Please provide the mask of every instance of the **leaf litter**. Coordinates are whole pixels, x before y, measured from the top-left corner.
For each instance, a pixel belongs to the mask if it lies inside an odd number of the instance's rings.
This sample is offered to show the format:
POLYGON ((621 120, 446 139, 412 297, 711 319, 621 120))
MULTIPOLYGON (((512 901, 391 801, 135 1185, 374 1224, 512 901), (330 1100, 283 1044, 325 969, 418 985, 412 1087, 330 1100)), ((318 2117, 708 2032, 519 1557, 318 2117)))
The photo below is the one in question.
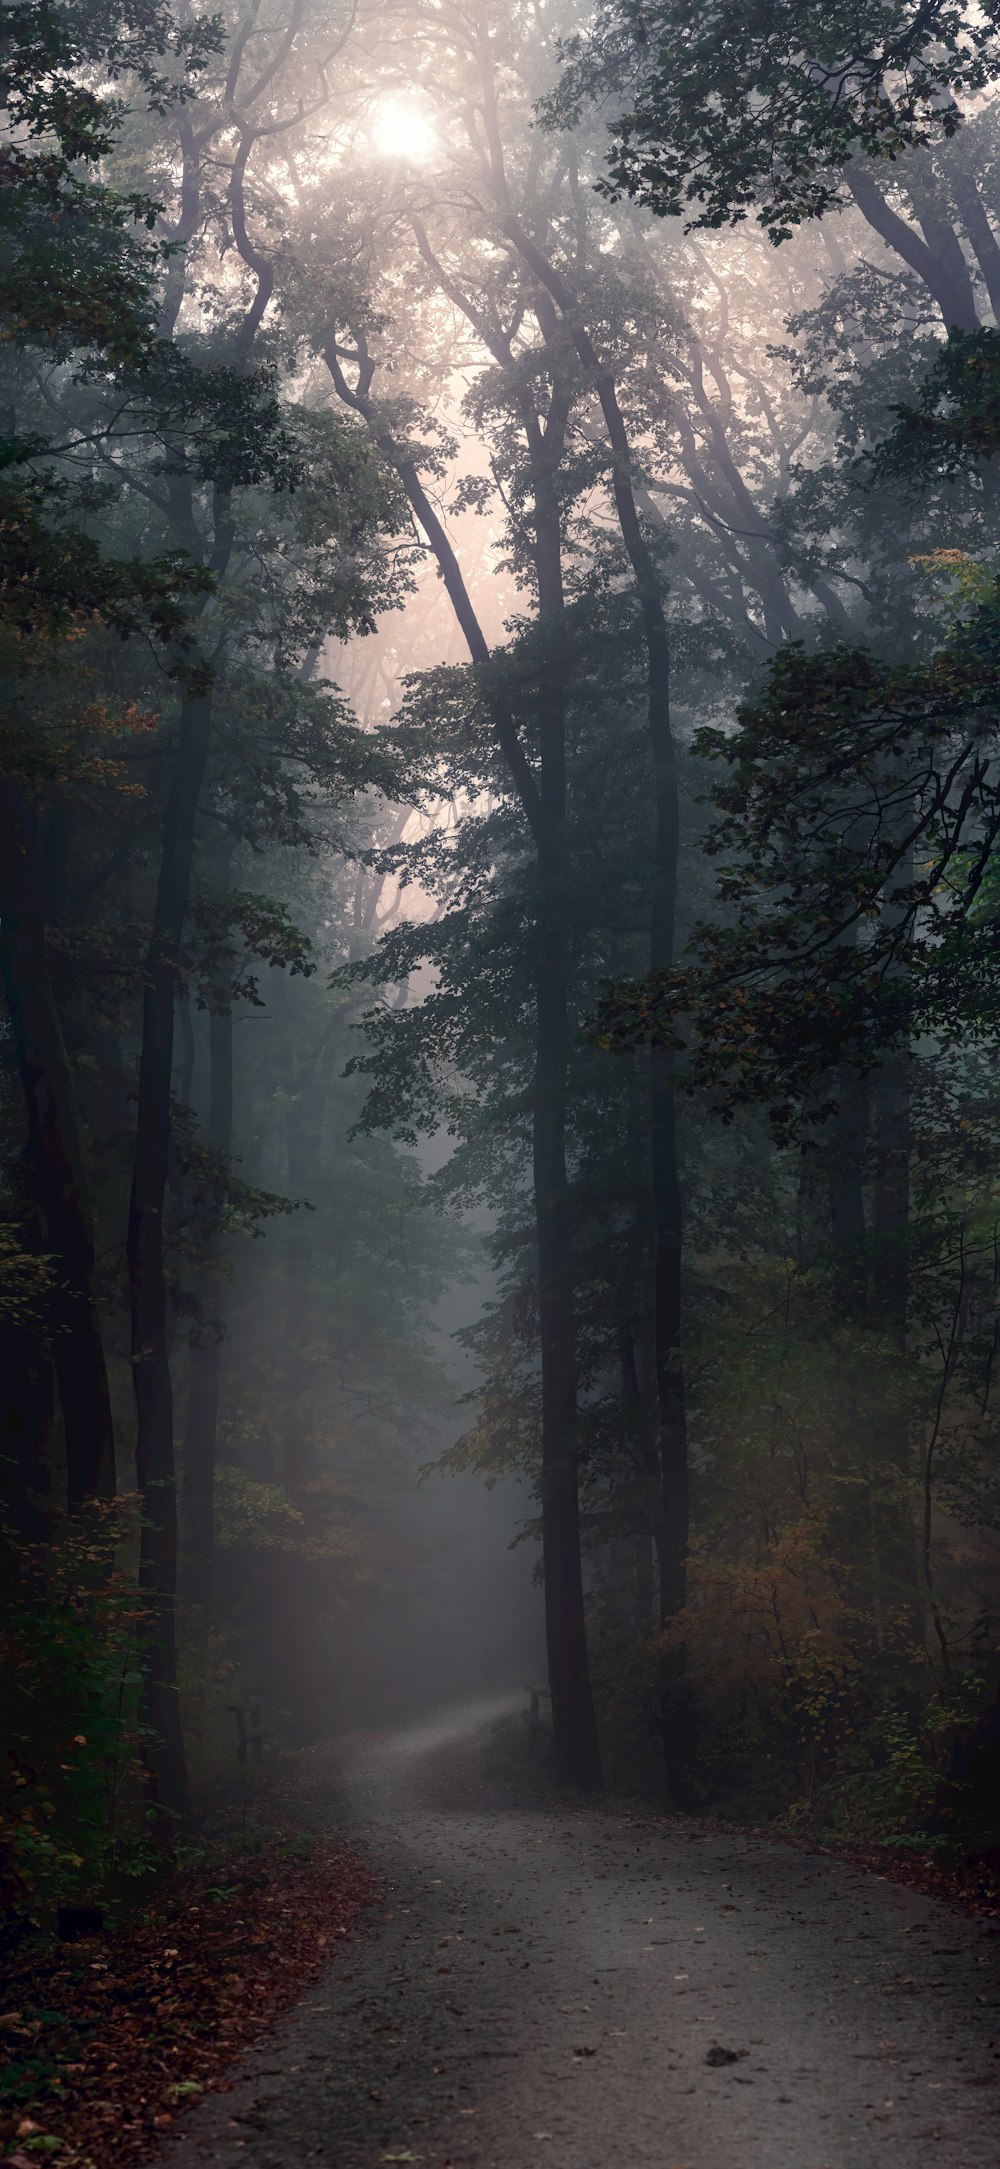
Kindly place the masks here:
POLYGON ((61 2169, 128 2169, 147 2158, 191 2103, 204 2092, 230 2090, 226 2075, 241 2051, 308 1990, 380 1890, 361 1854, 312 1834, 272 1827, 258 1850, 233 1854, 202 1872, 183 1874, 140 1916, 116 1931, 66 1945, 23 1948, 7 1961, 0 2026, 0 2157, 5 2169, 35 2169, 48 2158, 61 2169))

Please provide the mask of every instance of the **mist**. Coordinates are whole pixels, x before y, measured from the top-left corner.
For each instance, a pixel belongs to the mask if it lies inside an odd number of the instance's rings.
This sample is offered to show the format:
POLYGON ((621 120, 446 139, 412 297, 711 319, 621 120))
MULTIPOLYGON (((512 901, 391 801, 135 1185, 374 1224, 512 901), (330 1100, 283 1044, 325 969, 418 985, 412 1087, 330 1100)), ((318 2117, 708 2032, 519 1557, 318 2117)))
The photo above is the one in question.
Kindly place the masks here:
MULTIPOLYGON (((692 1818, 722 1875, 726 1830, 826 1848, 968 1907, 995 1907, 1000 1773, 998 875, 1000 46, 962 5, 765 13, 522 0, 227 0, 217 13, 158 0, 25 0, 4 40, 0 212, 0 1398, 4 1662, 1 1880, 15 1952, 131 1922, 146 1892, 202 1917, 253 1814, 282 1891, 282 1813, 360 1845, 336 1867, 346 1933, 402 1859, 445 1861, 414 1910, 479 1869, 467 1815, 559 1846, 565 1906, 583 1844, 585 1966, 613 1940, 575 1817, 606 1815, 609 1859, 626 1861, 630 1816, 655 1831, 664 1888, 692 1818), (217 1880, 183 1900, 191 1859, 217 1880)), ((536 2114, 482 2099, 483 2163, 531 2160, 536 2114)), ((10 2145, 43 2135, 30 2073, 10 2145)), ((508 1902, 499 1852, 482 1882, 483 1914, 508 1902)), ((754 2161, 791 2161, 769 2123, 754 2161)), ((716 2161, 744 2160, 724 2121, 716 2161)))

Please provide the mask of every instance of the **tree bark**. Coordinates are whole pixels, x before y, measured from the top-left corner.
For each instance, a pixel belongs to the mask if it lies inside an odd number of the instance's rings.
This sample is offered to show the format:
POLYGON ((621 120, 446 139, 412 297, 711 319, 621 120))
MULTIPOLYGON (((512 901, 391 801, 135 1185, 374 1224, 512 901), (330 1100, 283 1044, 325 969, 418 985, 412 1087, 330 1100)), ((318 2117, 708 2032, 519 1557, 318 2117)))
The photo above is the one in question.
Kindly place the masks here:
MULTIPOLYGON (((44 1542, 50 1533, 51 1441, 55 1412, 55 1392, 47 1320, 29 1317, 0 1320, 0 1502, 3 1520, 15 1536, 26 1543, 44 1542)), ((7 1170, 11 1193, 8 1225, 24 1254, 39 1261, 46 1253, 45 1223, 31 1164, 31 1145, 28 1141, 7 1170)), ((0 1613, 14 1597, 13 1583, 9 1589, 0 1588, 0 1613)))
POLYGON ((947 330, 976 331, 979 327, 975 298, 965 261, 951 229, 928 221, 924 237, 891 208, 872 174, 860 168, 847 168, 845 176, 849 189, 868 224, 920 277, 939 310, 947 330))
MULTIPOLYGON (((221 1338, 210 1323, 204 1337, 191 1348, 189 1399, 183 1451, 184 1594, 199 1615, 199 1641, 203 1642, 211 1607, 214 1555, 214 1512, 221 1354, 221 1338)), ((233 1107, 233 1023, 231 1009, 209 1016, 209 1107, 207 1135, 208 1148, 221 1160, 227 1159, 232 1149, 233 1107)), ((219 1252, 218 1229, 206 1226, 204 1240, 208 1258, 202 1295, 210 1304, 217 1284, 209 1268, 219 1252)))
MULTIPOLYGON (((546 1632, 552 1698, 555 1770, 560 1779, 595 1788, 601 1781, 600 1755, 589 1675, 581 1553, 577 1448, 577 1377, 570 1196, 566 1160, 567 1093, 570 1044, 569 933, 567 922, 565 699, 561 640, 555 638, 546 659, 540 737, 540 789, 545 840, 538 853, 538 897, 535 976, 536 1046, 533 1103, 533 1174, 539 1274, 539 1310, 542 1383, 542 1515, 546 1632)), ((549 619, 555 635, 561 630, 561 578, 549 619)))
POLYGON ((284 1009, 290 1049, 299 1055, 290 1067, 285 1103, 286 1178, 289 1195, 303 1201, 303 1210, 288 1217, 285 1233, 284 1301, 285 1384, 282 1426, 281 1481, 293 1496, 316 1477, 314 1449, 310 1434, 310 1349, 314 1328, 315 1243, 310 1193, 315 1191, 321 1144, 312 1098, 322 1094, 322 1081, 313 1062, 302 1059, 298 1046, 304 1026, 294 1029, 295 989, 290 983, 284 986, 284 1009))
MULTIPOLYGON (((655 796, 654 888, 650 928, 650 970, 655 973, 667 972, 673 964, 679 845, 679 802, 676 755, 670 713, 669 636, 659 574, 641 526, 632 479, 632 452, 613 374, 601 363, 571 289, 516 221, 505 221, 508 236, 559 309, 601 406, 612 454, 612 488, 622 538, 633 572, 642 616, 647 658, 647 710, 655 796)), ((655 1046, 650 1053, 651 1163, 655 1234, 655 1347, 662 1495, 660 1546, 661 1618, 664 1624, 686 1603, 686 1560, 689 1530, 689 1483, 685 1389, 681 1346, 683 1220, 677 1153, 677 1110, 670 1055, 655 1046)))
POLYGON ((209 745, 210 703, 208 693, 186 691, 181 698, 178 741, 163 826, 161 862, 143 1001, 138 1113, 127 1244, 132 1318, 132 1363, 137 1410, 136 1474, 143 1505, 139 1581, 149 1620, 149 1639, 143 1693, 143 1718, 148 1729, 145 1752, 150 1797, 158 1812, 161 1839, 168 1843, 178 1823, 190 1821, 191 1812, 176 1673, 177 1512, 172 1389, 168 1352, 163 1227, 168 1166, 175 993, 180 946, 189 893, 197 807, 209 745))
POLYGON ((838 1107, 831 1123, 826 1159, 831 1241, 838 1275, 840 1300, 847 1319, 861 1323, 867 1315, 868 1289, 864 1187, 864 1156, 867 1121, 867 1096, 865 1082, 847 1062, 840 1066, 837 1083, 838 1107))
POLYGON ((906 1345, 908 1266, 911 1059, 907 1049, 892 1053, 879 1067, 874 1080, 876 1169, 873 1214, 874 1253, 872 1270, 871 1321, 885 1332, 893 1348, 902 1354, 906 1345))
MULTIPOLYGON (((536 1036, 533 1105, 533 1185, 539 1271, 540 1349, 542 1376, 542 1537, 548 1661, 553 1714, 554 1763, 561 1778, 590 1788, 600 1782, 600 1759, 589 1674, 581 1556, 576 1445, 576 1372, 566 1152, 566 1074, 569 1050, 568 934, 565 922, 565 704, 557 656, 553 648, 543 691, 540 774, 537 781, 519 739, 515 719, 500 689, 491 702, 494 730, 536 847, 538 879, 535 979, 536 1036)), ((448 535, 430 503, 416 467, 380 425, 369 397, 371 369, 365 361, 357 390, 347 385, 335 339, 330 337, 323 354, 340 399, 362 416, 397 474, 432 551, 474 665, 489 664, 490 652, 448 535)), ((538 424, 531 448, 536 489, 536 555, 540 615, 559 624, 563 614, 559 512, 553 472, 548 472, 542 433, 538 424)))
POLYGON ((110 1396, 97 1300, 94 1230, 74 1082, 49 972, 45 934, 43 865, 37 813, 14 780, 4 786, 0 818, 0 957, 11 1027, 26 1102, 32 1169, 44 1215, 47 1244, 57 1281, 52 1306, 52 1353, 63 1417, 68 1509, 73 1514, 91 1500, 110 1500, 115 1494, 115 1448, 110 1396))
POLYGON ((982 272, 995 318, 1000 322, 1000 248, 973 174, 962 170, 958 158, 953 162, 945 158, 944 163, 948 181, 964 227, 982 272))
MULTIPOLYGON (((869 1323, 902 1362, 906 1357, 910 1260, 910 1190, 912 1059, 908 1045, 889 1052, 874 1074, 871 1087, 874 1118, 875 1177, 872 1210, 872 1260, 869 1289, 869 1323)), ((882 1437, 876 1441, 881 1464, 872 1514, 875 1574, 885 1580, 887 1593, 911 1643, 923 1633, 912 1488, 913 1480, 911 1428, 904 1377, 899 1379, 899 1404, 888 1411, 882 1437)), ((891 881, 883 905, 884 919, 891 925, 904 922, 913 875, 912 858, 908 852, 891 881)), ((907 969, 905 945, 890 970, 899 978, 907 969)))

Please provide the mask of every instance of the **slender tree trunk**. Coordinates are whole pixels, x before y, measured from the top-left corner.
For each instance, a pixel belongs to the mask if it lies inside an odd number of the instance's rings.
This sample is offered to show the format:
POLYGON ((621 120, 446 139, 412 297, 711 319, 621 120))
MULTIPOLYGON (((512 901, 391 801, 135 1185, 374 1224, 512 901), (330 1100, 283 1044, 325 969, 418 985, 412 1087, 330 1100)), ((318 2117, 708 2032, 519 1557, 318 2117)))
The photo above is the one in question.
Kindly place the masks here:
POLYGON ((551 907, 561 869, 541 864, 536 973, 536 1056, 534 1086, 533 1173, 539 1273, 539 1322, 542 1381, 542 1512, 546 1631, 552 1699, 556 1773, 563 1780, 593 1786, 600 1783, 600 1762, 589 1678, 581 1560, 576 1433, 577 1395, 568 1191, 565 1150, 566 1070, 569 1047, 565 933, 551 907))
POLYGON ((837 1083, 838 1112, 832 1119, 826 1158, 831 1241, 838 1271, 840 1299, 845 1316, 855 1322, 863 1322, 867 1314, 868 1288, 864 1186, 864 1162, 867 1122, 867 1094, 865 1082, 847 1062, 840 1066, 837 1083))
MULTIPOLYGON (((562 1778, 589 1787, 600 1782, 599 1751, 589 1676, 581 1555, 576 1444, 576 1369, 566 1150, 566 1091, 569 1048, 569 963, 564 860, 565 794, 565 700, 555 667, 550 667, 542 720, 541 775, 537 782, 519 739, 513 712, 501 688, 493 688, 491 709, 497 742, 507 764, 536 848, 539 898, 535 975, 536 1043, 533 1126, 533 1189, 538 1248, 543 1449, 542 1511, 547 1647, 552 1698, 555 1766, 562 1778)), ((383 453, 391 461, 433 553, 474 665, 489 664, 491 654, 453 549, 412 462, 379 424, 368 396, 370 369, 355 392, 347 385, 332 337, 323 353, 340 399, 364 417, 383 453)), ((541 614, 555 622, 563 617, 558 504, 552 474, 545 476, 540 430, 534 448, 540 500, 536 502, 536 560, 541 614)))
POLYGON ((533 1118, 533 1174, 539 1269, 539 1311, 542 1379, 542 1511, 546 1630, 552 1700, 555 1770, 560 1779, 596 1788, 601 1782, 600 1754, 590 1681, 582 1569, 577 1432, 577 1367, 571 1211, 566 1152, 571 1024, 569 893, 567 837, 566 725, 568 681, 560 508, 555 483, 565 429, 562 419, 543 434, 535 416, 526 416, 532 460, 535 509, 535 553, 540 619, 547 635, 540 690, 540 794, 542 829, 538 850, 538 899, 535 966, 536 1036, 533 1118))
POLYGON ((875 1177, 873 1215, 874 1247, 870 1313, 872 1323, 882 1329, 898 1353, 905 1351, 907 1318, 911 1128, 911 1058, 907 1049, 892 1052, 876 1073, 873 1092, 875 1111, 875 1177))
MULTIPOLYGON (((291 1493, 301 1490, 315 1473, 309 1429, 309 1352, 313 1326, 315 1257, 312 1213, 304 1210, 289 1216, 286 1229, 285 1281, 285 1391, 283 1417, 282 1482, 291 1493)), ((320 1142, 308 1102, 310 1093, 320 1091, 319 1080, 300 1062, 297 1076, 286 1095, 285 1114, 286 1169, 289 1194, 308 1202, 315 1187, 320 1142)), ((294 990, 289 984, 284 990, 289 1024, 294 1013, 294 990)))
MULTIPOLYGON (((175 658, 182 683, 176 742, 163 821, 159 876, 144 983, 138 1105, 127 1245, 131 1308, 132 1362, 137 1416, 136 1467, 142 1505, 139 1580, 149 1619, 149 1641, 143 1691, 146 1775, 161 1842, 168 1847, 177 1825, 192 1818, 177 1681, 176 1622, 178 1528, 173 1399, 169 1357, 164 1248, 174 1042, 174 1013, 180 948, 189 899, 197 812, 211 733, 211 695, 203 656, 187 651, 175 658)), ((171 526, 174 541, 197 563, 205 558, 190 481, 179 475, 171 486, 171 526)), ((216 489, 210 569, 218 582, 224 578, 233 548, 234 529, 227 495, 216 489)))
MULTIPOLYGON (((873 1200, 869 1322, 902 1362, 906 1355, 910 1272, 910 1191, 912 1059, 908 1046, 893 1050, 875 1071, 871 1088, 874 1118, 875 1182, 873 1200)), ((904 1377, 898 1383, 899 1405, 889 1411, 881 1440, 879 1477, 873 1522, 879 1569, 886 1582, 886 1598, 911 1641, 923 1635, 914 1519, 911 1423, 904 1377)), ((912 861, 908 854, 899 867, 885 899, 884 914, 889 922, 902 919, 907 910, 906 893, 912 881, 912 861)), ((905 950, 892 967, 896 978, 907 971, 905 950)))
MULTIPOLYGON (((18 1538, 31 1543, 45 1540, 49 1519, 48 1498, 51 1488, 51 1439, 55 1410, 54 1377, 46 1321, 29 1316, 0 1321, 0 1505, 3 1520, 18 1538)), ((41 1260, 47 1249, 44 1218, 31 1161, 31 1143, 6 1170, 12 1191, 7 1227, 26 1256, 41 1260)), ((13 1583, 5 1590, 0 1570, 0 1612, 14 1596, 13 1583)))
MULTIPOLYGON (((601 405, 611 450, 613 495, 623 541, 633 572, 642 616, 647 660, 647 715, 654 776, 655 816, 654 890, 650 928, 650 970, 655 973, 667 972, 673 964, 679 848, 679 801, 676 754, 671 721, 669 635, 659 573, 641 526, 632 479, 632 452, 612 373, 601 363, 572 290, 515 220, 506 227, 519 252, 557 305, 601 405)), ((686 1602, 686 1560, 689 1530, 689 1483, 685 1389, 682 1356, 682 1204, 677 1155, 677 1112, 670 1057, 663 1049, 650 1052, 651 1162, 655 1233, 655 1336, 662 1494, 660 1545, 661 1617, 665 1624, 686 1602)))
POLYGON ((44 885, 36 808, 26 803, 16 783, 7 782, 0 811, 0 955, 10 1023, 26 1101, 31 1159, 57 1282, 52 1305, 52 1352, 63 1416, 68 1504, 71 1514, 90 1500, 115 1496, 114 1430, 97 1299, 94 1230, 74 1083, 50 977, 45 941, 44 885))
POLYGON ((182 696, 178 740, 164 820, 161 863, 143 1001, 138 1115, 128 1233, 128 1253, 132 1322, 132 1359, 137 1411, 137 1478, 143 1504, 139 1581, 150 1620, 142 1712, 148 1729, 145 1753, 151 1798, 160 1812, 161 1837, 167 1842, 178 1821, 189 1821, 191 1812, 177 1684, 175 1607, 178 1547, 172 1387, 168 1351, 163 1229, 168 1168, 176 977, 192 867, 196 813, 209 744, 210 704, 208 694, 187 692, 182 696))
POLYGON ((559 1779, 594 1787, 600 1783, 600 1761, 589 1676, 581 1554, 576 1430, 577 1392, 569 1192, 566 1162, 566 1094, 570 1037, 564 864, 559 842, 559 800, 563 787, 564 745, 552 719, 542 729, 550 740, 542 755, 542 795, 553 820, 552 851, 540 853, 535 979, 536 1041, 533 1104, 533 1185, 538 1252, 542 1419, 542 1520, 546 1631, 553 1714, 555 1765, 559 1779))
MULTIPOLYGON (((196 1048, 194 1021, 189 989, 179 981, 175 991, 172 1103, 182 1122, 192 1120, 192 1098, 196 1048)), ((167 1251, 176 1250, 182 1239, 188 1203, 188 1175, 182 1152, 174 1152, 169 1156, 167 1191, 165 1206, 165 1246, 167 1251)), ((168 1311, 167 1326, 168 1355, 173 1358, 176 1339, 177 1320, 172 1311, 168 1311)))
MULTIPOLYGON (((876 1175, 872 1217, 873 1251, 870 1290, 869 1322, 902 1362, 906 1354, 909 1280, 909 1231, 911 1059, 907 1050, 899 1050, 882 1065, 873 1082, 876 1175)), ((873 1433, 871 1528, 877 1618, 894 1619, 910 1648, 923 1642, 924 1629, 914 1508, 913 1436, 904 1374, 889 1388, 894 1397, 873 1433)), ((884 1649, 890 1665, 898 1663, 898 1650, 889 1636, 884 1649)))
POLYGON ((648 1145, 642 1130, 642 1106, 639 1077, 630 1064, 625 1077, 627 1157, 632 1198, 632 1213, 621 1278, 617 1293, 617 1338, 626 1449, 636 1469, 639 1508, 631 1542, 632 1631, 647 1635, 653 1623, 654 1539, 660 1530, 658 1428, 655 1383, 655 1326, 642 1293, 645 1263, 652 1233, 651 1201, 648 1190, 648 1145), (641 1321, 637 1336, 637 1312, 641 1321))
MULTIPOLYGON (((664 1624, 685 1606, 690 1507, 685 1384, 682 1354, 683 1217, 677 1146, 677 1099, 672 1080, 674 1059, 667 1050, 653 1045, 649 1054, 651 1171, 655 1234, 655 1356, 662 1494, 660 1549, 661 1620, 664 1624)), ((647 716, 654 775, 655 811, 654 865, 649 960, 652 974, 668 973, 674 962, 676 906, 679 857, 679 800, 676 754, 670 713, 669 636, 658 572, 642 531, 629 474, 630 450, 613 383, 601 372, 601 399, 615 460, 614 493, 622 534, 634 573, 643 619, 647 661, 647 716)))
MULTIPOLYGON (((198 1616, 198 1643, 203 1646, 211 1607, 214 1554, 215 1483, 222 1343, 211 1322, 204 1336, 191 1350, 189 1397, 183 1452, 184 1594, 198 1616)), ((211 1152, 224 1162, 232 1150, 233 1108, 233 1021, 230 1007, 209 1016, 209 1105, 207 1140, 211 1152)), ((203 1300, 209 1305, 216 1299, 218 1284, 210 1268, 219 1251, 218 1228, 211 1225, 204 1234, 209 1266, 203 1278, 203 1300)))

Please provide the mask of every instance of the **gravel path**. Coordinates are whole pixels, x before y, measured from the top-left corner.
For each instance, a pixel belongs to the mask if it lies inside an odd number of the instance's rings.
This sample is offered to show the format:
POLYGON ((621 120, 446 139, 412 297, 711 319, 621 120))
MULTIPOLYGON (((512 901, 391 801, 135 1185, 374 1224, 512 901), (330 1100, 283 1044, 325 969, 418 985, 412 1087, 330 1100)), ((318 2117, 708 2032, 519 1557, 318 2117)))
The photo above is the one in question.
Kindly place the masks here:
POLYGON ((666 1822, 595 1810, 517 1804, 481 1779, 476 1735, 499 1707, 483 1704, 393 1735, 309 1755, 295 1804, 316 1823, 364 1839, 387 1892, 369 1938, 345 1947, 329 1977, 244 2063, 231 2093, 206 2097, 162 2159, 168 2169, 289 2169, 313 2161, 348 2169, 412 2163, 433 2169, 771 2169, 996 2169, 1000 2161, 1000 1946, 995 1929, 847 1865, 756 1839, 697 1833, 666 1822))

